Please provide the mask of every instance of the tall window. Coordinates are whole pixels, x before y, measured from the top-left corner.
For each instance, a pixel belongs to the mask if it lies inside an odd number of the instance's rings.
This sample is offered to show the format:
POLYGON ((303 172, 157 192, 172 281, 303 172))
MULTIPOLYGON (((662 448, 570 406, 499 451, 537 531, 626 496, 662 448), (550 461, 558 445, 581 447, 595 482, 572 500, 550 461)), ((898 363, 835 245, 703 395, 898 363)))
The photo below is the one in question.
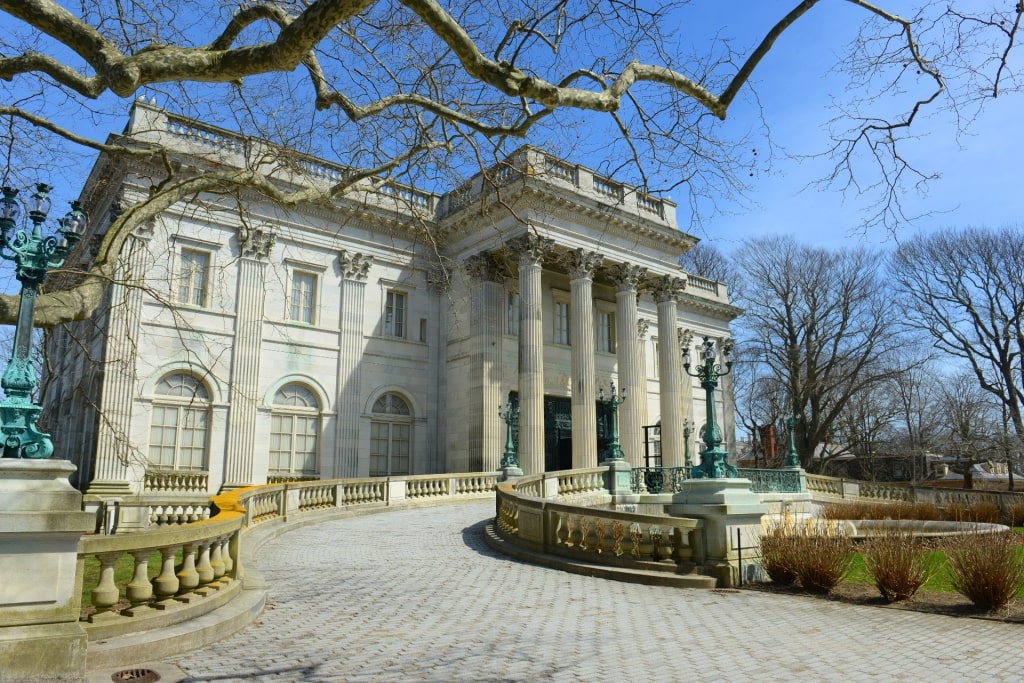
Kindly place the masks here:
POLYGON ((512 291, 507 291, 507 321, 506 332, 508 335, 519 336, 520 314, 520 296, 518 292, 512 291))
POLYGON ((210 253, 188 249, 183 249, 180 255, 180 261, 178 291, 178 302, 198 306, 206 306, 210 260, 210 253))
POLYGON ((294 321, 312 324, 315 322, 314 310, 316 290, 316 274, 295 271, 292 277, 292 288, 290 306, 290 319, 294 321))
POLYGON ((379 398, 375 403, 372 410, 374 414, 371 424, 370 465, 370 476, 406 475, 410 473, 411 439, 411 412, 407 403, 396 394, 388 393, 379 398))
POLYGON ((597 352, 615 353, 615 337, 616 333, 615 326, 615 313, 598 311, 597 342, 597 352))
POLYGON ((207 470, 207 437, 210 407, 210 398, 206 387, 193 376, 183 373, 176 373, 163 378, 156 387, 150 434, 149 460, 152 465, 162 468, 197 471, 207 470))
POLYGON ((570 303, 555 301, 554 308, 554 344, 570 345, 570 333, 569 329, 570 321, 570 303))
POLYGON ((271 420, 270 453, 269 471, 273 474, 315 474, 317 470, 318 456, 317 445, 319 429, 319 403, 314 394, 307 388, 298 384, 288 384, 277 392, 274 397, 271 420))
POLYGON ((659 378, 659 364, 660 360, 659 353, 659 342, 657 338, 652 338, 652 344, 653 352, 652 357, 653 361, 652 368, 653 369, 652 378, 659 378))
POLYGON ((406 338, 405 322, 406 320, 406 294, 392 290, 389 290, 386 295, 384 336, 406 338))

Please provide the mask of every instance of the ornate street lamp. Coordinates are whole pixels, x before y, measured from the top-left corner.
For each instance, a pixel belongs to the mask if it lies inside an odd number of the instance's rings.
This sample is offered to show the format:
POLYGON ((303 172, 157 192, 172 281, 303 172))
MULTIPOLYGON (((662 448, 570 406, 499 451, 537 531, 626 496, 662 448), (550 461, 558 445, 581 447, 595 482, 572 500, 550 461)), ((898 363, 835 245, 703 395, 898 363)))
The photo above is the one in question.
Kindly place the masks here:
POLYGON ((795 438, 794 433, 795 417, 791 415, 786 418, 786 427, 788 431, 788 436, 789 444, 784 466, 788 468, 797 468, 801 467, 799 456, 795 444, 795 438))
POLYGON ((28 217, 32 225, 31 231, 16 229, 21 207, 17 200, 18 190, 5 186, 0 189, 0 257, 14 262, 16 278, 22 286, 12 357, 0 381, 6 396, 0 404, 0 420, 3 435, 4 457, 43 459, 52 456, 53 448, 49 435, 39 432, 35 424, 42 407, 32 403, 31 396, 36 386, 36 374, 29 357, 32 336, 34 309, 39 287, 46 278, 48 270, 62 266, 67 256, 80 239, 87 220, 79 202, 71 202, 72 210, 63 218, 58 220, 58 229, 54 235, 43 236, 42 228, 50 208, 50 186, 39 182, 28 203, 28 217))
POLYGON ((517 454, 517 449, 513 434, 515 428, 518 422, 518 418, 520 413, 520 406, 511 391, 506 406, 499 406, 498 413, 501 418, 506 424, 506 441, 503 455, 499 465, 504 469, 514 469, 520 467, 517 454))
POLYGON ((612 460, 624 460, 624 454, 620 446, 617 422, 617 412, 618 406, 626 401, 627 397, 627 390, 622 388, 621 393, 617 393, 614 382, 612 382, 610 388, 610 397, 606 399, 603 387, 599 390, 598 401, 602 405, 607 406, 610 417, 610 441, 603 454, 603 461, 612 460))
POLYGON ((726 340, 721 343, 721 349, 725 364, 724 369, 717 361, 716 344, 705 335, 701 347, 702 362, 696 368, 695 372, 690 373, 691 363, 689 347, 685 348, 683 354, 683 366, 688 375, 698 378, 706 393, 706 424, 702 437, 705 447, 700 453, 702 459, 701 464, 694 469, 694 476, 701 478, 721 478, 738 476, 736 468, 726 462, 728 453, 721 446, 723 440, 721 432, 716 422, 714 408, 714 391, 718 385, 718 380, 731 372, 732 362, 729 358, 732 350, 732 340, 726 340))

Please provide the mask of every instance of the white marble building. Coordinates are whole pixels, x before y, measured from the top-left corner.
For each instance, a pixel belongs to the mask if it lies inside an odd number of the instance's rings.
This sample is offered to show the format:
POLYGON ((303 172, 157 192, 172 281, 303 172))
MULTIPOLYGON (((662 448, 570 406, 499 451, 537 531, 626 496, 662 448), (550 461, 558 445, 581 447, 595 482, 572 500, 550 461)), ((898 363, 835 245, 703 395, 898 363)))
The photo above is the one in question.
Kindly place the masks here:
MULTIPOLYGON (((351 477, 496 470, 506 438, 498 408, 515 391, 521 408, 518 451, 524 472, 596 465, 607 435, 594 399, 613 382, 630 393, 618 412, 623 449, 630 463, 644 462, 644 425, 661 424, 662 465, 682 465, 684 448, 699 451, 696 429, 684 445, 683 422, 703 423, 704 391, 681 372, 680 339, 687 334, 723 339, 737 310, 729 305, 725 285, 685 274, 675 262, 697 239, 678 230, 674 203, 645 194, 528 146, 500 166, 445 194, 425 193, 393 183, 372 187, 325 205, 284 208, 253 192, 202 196, 174 206, 131 237, 121 257, 123 283, 112 286, 101 314, 50 335, 46 427, 52 431, 57 456, 79 464, 79 488, 102 497, 177 492, 204 494, 238 486, 297 477, 351 477)), ((134 106, 124 137, 170 149, 171 164, 199 174, 208 167, 254 166, 287 190, 329 183, 346 169, 176 116, 141 101, 134 106)), ((95 231, 103 232, 114 213, 143 198, 165 168, 159 159, 115 162, 100 157, 83 192, 95 231)), ((734 434, 729 380, 717 396, 724 435, 734 434)))

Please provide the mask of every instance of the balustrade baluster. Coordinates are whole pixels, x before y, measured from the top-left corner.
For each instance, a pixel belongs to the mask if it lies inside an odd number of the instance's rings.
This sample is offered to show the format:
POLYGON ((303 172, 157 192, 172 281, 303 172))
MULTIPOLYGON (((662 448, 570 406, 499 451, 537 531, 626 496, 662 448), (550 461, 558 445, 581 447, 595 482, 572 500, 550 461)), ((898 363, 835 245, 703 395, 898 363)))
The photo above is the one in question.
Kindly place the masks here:
POLYGON ((153 605, 156 609, 165 609, 174 603, 173 598, 179 588, 179 580, 174 570, 177 546, 160 548, 161 558, 161 573, 152 581, 153 589, 158 601, 153 605))
POLYGON ((200 578, 196 570, 195 559, 195 555, 197 543, 188 543, 183 546, 183 559, 182 566, 177 575, 179 582, 179 594, 176 599, 185 602, 190 602, 196 599, 196 595, 193 591, 199 586, 200 578))
POLYGON ((212 540, 210 556, 210 564, 213 570, 213 578, 217 583, 224 576, 226 569, 222 559, 222 547, 221 538, 212 540))
POLYGON ((195 592, 201 595, 205 595, 209 593, 211 588, 210 584, 214 578, 214 570, 210 559, 212 542, 208 540, 200 544, 198 561, 196 565, 196 569, 199 577, 200 587, 195 592))
POLYGON ((100 563, 100 577, 97 584, 90 593, 91 601, 97 612, 90 616, 90 622, 104 613, 108 613, 113 606, 118 602, 119 592, 114 580, 114 570, 116 562, 123 553, 119 552, 97 554, 96 557, 100 563))
POLYGON ((134 562, 134 572, 132 580, 126 586, 126 596, 131 604, 130 608, 121 613, 131 616, 136 616, 147 611, 147 603, 153 598, 153 588, 148 575, 148 560, 155 550, 149 548, 135 550, 131 552, 134 562))

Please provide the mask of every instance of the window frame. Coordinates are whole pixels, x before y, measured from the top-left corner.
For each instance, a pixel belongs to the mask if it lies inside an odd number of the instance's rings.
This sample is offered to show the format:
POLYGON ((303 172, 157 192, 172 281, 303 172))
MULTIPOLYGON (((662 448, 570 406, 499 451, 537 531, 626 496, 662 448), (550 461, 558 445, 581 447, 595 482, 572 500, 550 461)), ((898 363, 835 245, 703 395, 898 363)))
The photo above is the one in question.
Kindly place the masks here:
POLYGON ((558 290, 552 290, 552 343, 561 346, 572 346, 571 328, 572 322, 572 316, 571 297, 569 293, 558 290))
POLYGON ((209 308, 211 298, 210 293, 210 282, 212 271, 213 256, 212 252, 189 245, 180 247, 177 251, 177 261, 175 265, 175 303, 180 306, 199 308, 209 308), (195 261, 191 261, 191 257, 200 257, 206 260, 202 270, 201 301, 195 301, 196 288, 195 274, 200 270, 194 267, 195 261), (185 268, 187 263, 191 264, 186 274, 185 268), (182 297, 183 293, 187 295, 186 299, 182 297))
POLYGON ((395 391, 388 391, 377 398, 371 407, 370 422, 369 476, 406 476, 412 474, 414 461, 414 417, 411 404, 405 397, 395 391), (384 411, 378 410, 378 406, 389 397, 400 401, 406 412, 389 412, 386 405, 384 411), (395 458, 404 459, 405 463, 404 471, 395 471, 395 458), (380 454, 375 451, 375 444, 381 441, 386 444, 386 453, 380 454), (395 444, 405 444, 405 453, 395 454, 395 444), (384 469, 377 468, 377 460, 384 457, 384 469), (386 429, 386 434, 382 439, 378 432, 382 429, 386 429), (396 438, 396 432, 403 435, 396 438))
POLYGON ((165 374, 154 387, 149 424, 147 451, 147 469, 162 471, 193 472, 208 472, 210 453, 210 432, 213 404, 210 391, 204 382, 193 374, 186 371, 179 370, 165 374), (191 397, 160 390, 165 383, 173 390, 170 379, 183 376, 196 384, 191 397), (166 463, 162 453, 158 459, 152 458, 154 449, 164 450, 171 448, 171 463, 166 463), (170 427, 174 429, 173 440, 169 446, 164 437, 170 427), (187 450, 190 455, 188 466, 183 466, 182 454, 187 450), (201 433, 202 443, 196 447, 196 433, 201 433), (200 464, 196 467, 194 455, 197 451, 200 455, 200 464), (174 415, 173 423, 165 418, 171 410, 174 415), (161 429, 159 441, 155 437, 155 427, 161 429), (203 422, 198 429, 194 423, 195 419, 203 422), (157 423, 158 413, 162 419, 157 423))
POLYGON ((314 390, 302 382, 288 382, 276 390, 271 401, 271 421, 269 437, 267 470, 269 475, 286 477, 318 475, 320 470, 320 459, 322 419, 321 399, 314 390), (299 405, 285 402, 290 398, 286 392, 291 389, 299 389, 312 400, 312 404, 299 405), (290 426, 288 433, 288 449, 275 448, 275 437, 285 435, 284 431, 277 429, 277 424, 287 419, 290 426), (313 447, 311 451, 307 448, 300 451, 296 449, 301 436, 305 440, 312 438, 313 447), (279 454, 287 454, 288 468, 280 467, 279 454), (307 458, 312 455, 313 468, 306 467, 307 458), (297 427, 300 422, 308 427, 305 431, 299 432, 297 427), (300 455, 303 462, 301 467, 296 467, 300 455), (309 431, 308 426, 311 422, 313 430, 309 431), (279 397, 285 400, 279 402, 279 397))
POLYGON ((383 336, 394 339, 408 339, 408 329, 409 297, 408 292, 404 290, 388 287, 385 291, 382 325, 383 336), (401 318, 396 320, 393 309, 395 303, 401 303, 400 310, 401 318), (396 327, 401 329, 396 333, 396 327))
POLYGON ((288 322, 316 326, 319 321, 319 310, 320 274, 307 268, 290 267, 289 290, 287 301, 287 316, 288 322), (298 287, 300 280, 310 283, 310 292, 298 287), (302 302, 297 301, 299 296, 303 298, 302 302), (308 311, 306 304, 308 298, 308 311))
POLYGON ((603 302, 597 302, 595 320, 595 351, 600 353, 615 354, 617 350, 616 327, 617 323, 614 306, 603 302), (604 325, 607 320, 608 326, 604 325))

